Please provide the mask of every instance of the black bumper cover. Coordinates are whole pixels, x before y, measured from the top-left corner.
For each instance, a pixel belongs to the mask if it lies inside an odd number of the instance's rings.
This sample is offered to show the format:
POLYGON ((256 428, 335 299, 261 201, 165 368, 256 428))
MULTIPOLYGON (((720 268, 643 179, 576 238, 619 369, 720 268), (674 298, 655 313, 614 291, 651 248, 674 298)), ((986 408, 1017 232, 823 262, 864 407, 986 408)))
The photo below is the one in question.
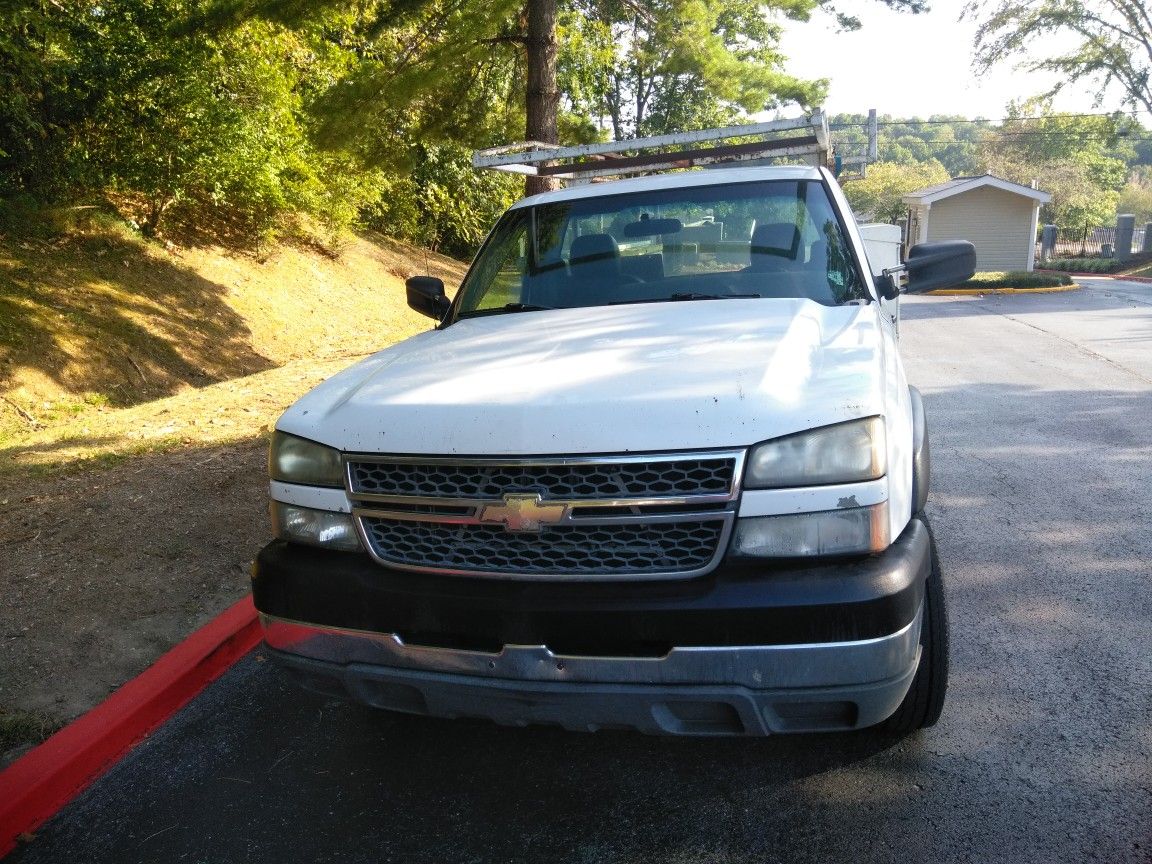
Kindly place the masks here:
POLYGON ((911 623, 922 603, 929 562, 928 529, 914 518, 894 544, 880 555, 818 564, 728 562, 706 577, 686 581, 615 583, 553 583, 426 575, 387 568, 360 554, 333 552, 274 540, 258 554, 252 581, 255 606, 261 613, 308 624, 398 634, 408 643, 497 652, 505 644, 546 645, 555 653, 616 656, 660 656, 672 647, 795 644, 853 641, 888 636, 911 623))

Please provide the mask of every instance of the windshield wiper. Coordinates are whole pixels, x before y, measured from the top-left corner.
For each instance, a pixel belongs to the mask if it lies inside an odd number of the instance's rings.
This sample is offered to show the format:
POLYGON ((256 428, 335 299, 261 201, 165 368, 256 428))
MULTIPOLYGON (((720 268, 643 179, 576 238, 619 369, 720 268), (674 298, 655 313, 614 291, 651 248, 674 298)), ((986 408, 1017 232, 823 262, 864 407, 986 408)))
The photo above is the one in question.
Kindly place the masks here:
POLYGON ((754 293, 728 294, 711 294, 692 292, 686 292, 682 293, 675 293, 666 298, 669 301, 687 301, 721 299, 759 299, 761 295, 754 293))
POLYGON ((456 318, 464 318, 477 317, 495 314, 550 310, 556 307, 533 304, 520 303, 508 303, 501 307, 497 307, 472 310, 460 313, 456 318))
POLYGON ((754 293, 728 294, 710 294, 691 292, 674 293, 667 297, 646 298, 616 301, 612 301, 607 305, 622 305, 667 302, 675 302, 722 299, 759 299, 761 295, 754 293))

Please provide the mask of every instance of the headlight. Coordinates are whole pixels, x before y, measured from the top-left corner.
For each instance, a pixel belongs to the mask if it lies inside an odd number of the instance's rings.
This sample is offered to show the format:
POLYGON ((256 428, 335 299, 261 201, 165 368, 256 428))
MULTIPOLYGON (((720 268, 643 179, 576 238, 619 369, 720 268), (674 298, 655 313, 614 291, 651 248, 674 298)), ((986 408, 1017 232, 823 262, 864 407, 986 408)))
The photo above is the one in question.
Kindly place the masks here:
POLYGON ((773 557, 786 558, 822 555, 842 555, 883 551, 888 546, 888 508, 886 502, 874 506, 763 517, 744 518, 737 520, 732 549, 733 554, 751 557, 773 557))
POLYGON ((881 417, 871 417, 816 429, 763 443, 750 450, 744 483, 745 488, 756 489, 838 484, 878 479, 886 474, 886 448, 884 423, 881 417))
POLYGON ((343 551, 361 551, 361 546, 353 519, 349 514, 301 507, 280 502, 272 502, 272 515, 276 536, 288 540, 343 551))
POLYGON ((338 450, 276 430, 272 438, 269 456, 269 469, 272 479, 285 482, 328 487, 340 487, 344 485, 341 458, 338 450))

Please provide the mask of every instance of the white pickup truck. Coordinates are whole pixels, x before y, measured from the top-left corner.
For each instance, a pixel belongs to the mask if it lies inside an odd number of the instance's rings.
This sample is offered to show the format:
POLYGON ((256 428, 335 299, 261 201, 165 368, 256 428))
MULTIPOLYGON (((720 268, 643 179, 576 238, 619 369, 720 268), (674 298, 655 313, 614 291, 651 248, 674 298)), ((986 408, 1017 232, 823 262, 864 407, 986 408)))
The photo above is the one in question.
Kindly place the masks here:
POLYGON ((904 377, 893 314, 899 293, 954 284, 971 276, 975 258, 970 243, 923 244, 910 250, 905 290, 889 273, 875 275, 849 207, 835 180, 824 168, 764 167, 691 172, 579 186, 521 200, 498 221, 451 302, 437 278, 410 278, 407 301, 437 322, 435 328, 356 363, 301 398, 278 422, 269 457, 275 538, 258 556, 252 585, 269 652, 309 688, 391 710, 447 717, 482 717, 509 724, 548 723, 581 730, 622 726, 660 734, 725 735, 883 728, 901 733, 936 722, 946 693, 948 641, 941 575, 924 509, 929 485, 928 441, 922 401, 904 377))

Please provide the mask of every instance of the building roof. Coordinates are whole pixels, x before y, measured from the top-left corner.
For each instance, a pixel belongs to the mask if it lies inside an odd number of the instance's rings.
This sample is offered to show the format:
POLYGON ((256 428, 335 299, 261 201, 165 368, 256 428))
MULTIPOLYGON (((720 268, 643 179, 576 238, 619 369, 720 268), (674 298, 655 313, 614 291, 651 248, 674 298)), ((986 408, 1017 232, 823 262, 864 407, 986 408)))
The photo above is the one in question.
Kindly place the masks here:
POLYGON ((990 174, 978 176, 958 177, 949 181, 924 188, 902 197, 903 202, 909 204, 930 204, 939 200, 987 186, 1030 198, 1039 204, 1049 203, 1052 199, 1051 194, 1003 179, 990 174))

